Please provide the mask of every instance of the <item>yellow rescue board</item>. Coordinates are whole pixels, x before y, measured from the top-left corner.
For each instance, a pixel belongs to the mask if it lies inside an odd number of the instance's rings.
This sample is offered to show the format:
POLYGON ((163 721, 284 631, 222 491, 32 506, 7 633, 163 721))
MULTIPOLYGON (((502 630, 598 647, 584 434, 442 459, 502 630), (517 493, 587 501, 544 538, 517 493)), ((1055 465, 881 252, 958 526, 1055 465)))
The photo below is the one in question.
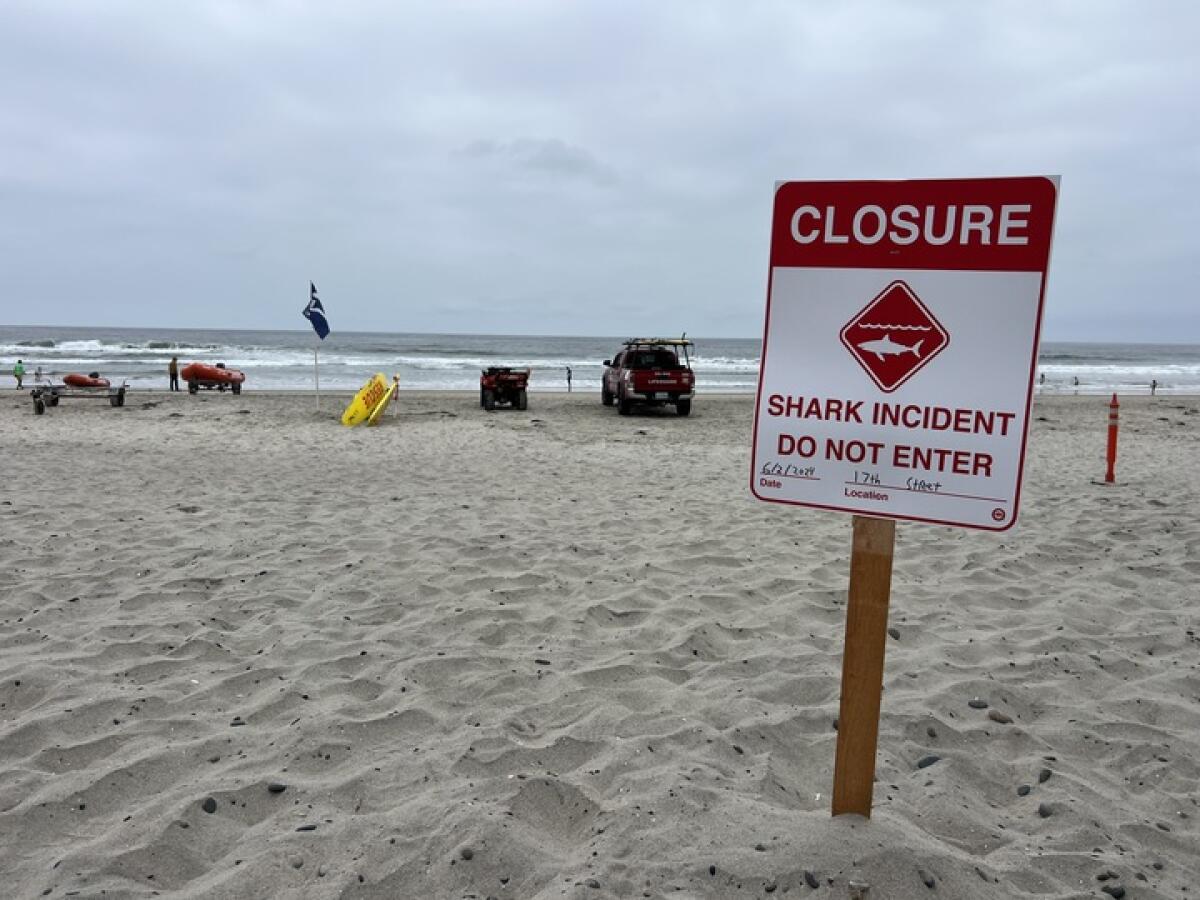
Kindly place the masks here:
POLYGON ((393 381, 381 400, 371 413, 367 421, 367 426, 376 426, 379 422, 383 414, 386 410, 395 396, 399 382, 393 381))
POLYGON ((346 408, 341 419, 342 424, 346 426, 355 426, 367 421, 388 390, 388 381, 382 373, 376 373, 370 381, 359 391, 351 402, 346 408))

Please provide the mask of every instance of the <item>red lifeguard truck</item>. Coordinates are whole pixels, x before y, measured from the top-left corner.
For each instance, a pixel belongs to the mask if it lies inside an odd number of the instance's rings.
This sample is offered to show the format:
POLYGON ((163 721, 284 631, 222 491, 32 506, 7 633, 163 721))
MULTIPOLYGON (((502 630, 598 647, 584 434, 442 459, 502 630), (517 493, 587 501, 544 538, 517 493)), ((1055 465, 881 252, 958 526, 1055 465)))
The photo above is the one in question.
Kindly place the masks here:
POLYGON ((625 341, 623 348, 613 359, 604 361, 601 398, 604 405, 611 406, 615 401, 620 415, 629 415, 635 405, 674 405, 678 416, 689 416, 694 395, 694 374, 690 366, 690 353, 694 346, 693 342, 685 338, 675 339, 655 339, 639 338, 625 341))

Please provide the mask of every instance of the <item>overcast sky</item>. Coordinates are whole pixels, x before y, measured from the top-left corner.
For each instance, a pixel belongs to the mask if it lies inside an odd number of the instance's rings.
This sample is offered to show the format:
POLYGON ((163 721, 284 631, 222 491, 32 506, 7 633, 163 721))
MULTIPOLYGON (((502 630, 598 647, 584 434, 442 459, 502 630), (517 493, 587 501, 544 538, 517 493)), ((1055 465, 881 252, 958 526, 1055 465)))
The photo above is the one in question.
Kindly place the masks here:
POLYGON ((776 180, 1059 174, 1062 179, 1044 334, 1052 340, 1200 341, 1196 221, 1200 208, 1200 4, 1189 2, 630 2, 216 2, 4 0, 0 13, 0 325, 91 325, 302 329, 309 278, 317 283, 334 329, 539 334, 687 333, 702 336, 759 336, 762 328, 772 193, 776 180))

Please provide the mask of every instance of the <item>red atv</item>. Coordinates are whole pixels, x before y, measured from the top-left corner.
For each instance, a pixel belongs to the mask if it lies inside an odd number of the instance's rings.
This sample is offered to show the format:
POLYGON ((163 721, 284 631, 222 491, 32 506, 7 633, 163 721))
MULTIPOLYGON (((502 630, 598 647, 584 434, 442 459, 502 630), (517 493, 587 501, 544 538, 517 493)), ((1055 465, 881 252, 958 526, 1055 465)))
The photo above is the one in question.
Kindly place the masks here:
POLYGON ((602 376, 602 403, 609 407, 616 401, 620 415, 629 415, 634 404, 651 405, 673 404, 679 416, 689 416, 694 395, 694 375, 690 366, 690 350, 695 347, 692 341, 681 339, 632 339, 625 342, 623 350, 613 359, 604 361, 606 368, 602 376))
POLYGON ((493 410, 497 404, 507 404, 516 409, 524 411, 527 407, 527 386, 531 369, 513 369, 505 367, 490 367, 482 371, 480 382, 480 406, 489 411, 493 410))

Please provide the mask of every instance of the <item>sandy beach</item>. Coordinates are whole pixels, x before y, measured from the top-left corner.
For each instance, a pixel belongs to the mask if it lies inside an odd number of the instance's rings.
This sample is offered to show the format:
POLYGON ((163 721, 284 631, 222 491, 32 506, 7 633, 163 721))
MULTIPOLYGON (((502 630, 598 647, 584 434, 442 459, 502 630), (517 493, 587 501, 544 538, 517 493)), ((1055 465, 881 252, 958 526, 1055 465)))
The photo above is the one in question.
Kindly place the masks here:
POLYGON ((342 429, 336 418, 347 397, 288 394, 130 394, 125 407, 67 400, 41 417, 9 381, 0 401, 0 872, 3 897, 406 898, 849 898, 1190 898, 1200 891, 1200 397, 1126 398, 1116 485, 1102 485, 1107 400, 1092 396, 1037 399, 1020 524, 1003 536, 904 523, 898 530, 873 819, 829 816, 849 553, 850 517, 758 503, 747 492, 752 396, 699 396, 689 419, 666 412, 620 417, 591 394, 532 394, 528 411, 484 413, 471 393, 406 393, 379 429, 342 429))

